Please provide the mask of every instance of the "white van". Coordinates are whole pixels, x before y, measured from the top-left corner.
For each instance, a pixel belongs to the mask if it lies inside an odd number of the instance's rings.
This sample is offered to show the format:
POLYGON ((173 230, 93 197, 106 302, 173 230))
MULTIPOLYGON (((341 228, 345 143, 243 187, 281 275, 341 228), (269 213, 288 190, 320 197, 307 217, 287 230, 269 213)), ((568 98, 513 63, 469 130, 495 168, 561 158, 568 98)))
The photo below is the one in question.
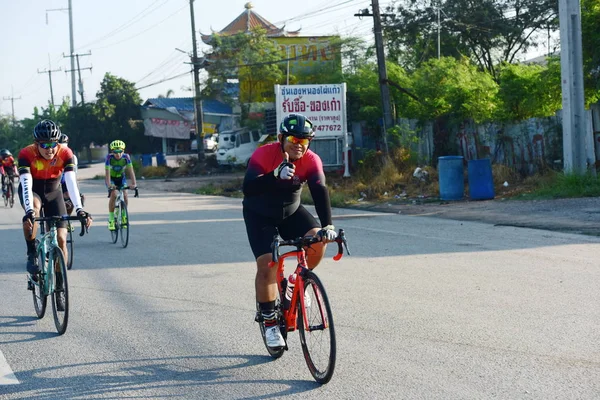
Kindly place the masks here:
POLYGON ((246 166, 251 156, 261 141, 262 133, 258 130, 249 130, 245 127, 237 130, 220 132, 219 137, 219 142, 216 157, 218 164, 223 166, 228 165, 239 165, 246 166))

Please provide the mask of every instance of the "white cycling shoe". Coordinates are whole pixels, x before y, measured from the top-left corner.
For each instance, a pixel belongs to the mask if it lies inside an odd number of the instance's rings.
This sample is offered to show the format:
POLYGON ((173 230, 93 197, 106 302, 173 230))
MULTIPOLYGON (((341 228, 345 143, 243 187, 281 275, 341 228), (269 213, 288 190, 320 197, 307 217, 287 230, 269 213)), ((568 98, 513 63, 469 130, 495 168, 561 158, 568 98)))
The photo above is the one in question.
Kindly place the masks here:
POLYGON ((279 348, 285 346, 285 342, 278 325, 273 326, 265 328, 265 333, 266 345, 271 348, 279 348))

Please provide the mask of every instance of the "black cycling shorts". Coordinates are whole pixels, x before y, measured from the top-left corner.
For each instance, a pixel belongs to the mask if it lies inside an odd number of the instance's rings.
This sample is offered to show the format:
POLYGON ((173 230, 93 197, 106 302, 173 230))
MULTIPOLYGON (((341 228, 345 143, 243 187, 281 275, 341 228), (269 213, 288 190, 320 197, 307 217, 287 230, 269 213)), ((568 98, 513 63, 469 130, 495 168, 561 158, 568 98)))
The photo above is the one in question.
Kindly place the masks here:
POLYGON ((310 214, 301 204, 298 209, 291 215, 284 219, 275 219, 262 216, 245 208, 243 210, 243 215, 250 245, 256 259, 265 254, 270 254, 272 241, 277 229, 281 237, 285 240, 293 239, 304 236, 313 228, 320 228, 320 225, 312 214, 310 214))
POLYGON ((127 185, 126 182, 126 180, 124 176, 119 176, 121 177, 111 177, 111 183, 118 189, 119 189, 127 185))
MULTIPOLYGON (((37 185, 35 181, 32 196, 40 200, 45 216, 62 216, 67 215, 66 207, 61 188, 58 184, 54 186, 54 189, 48 190, 44 190, 44 186, 47 189, 53 186, 45 185, 37 185)), ((18 190, 19 197, 21 205, 25 210, 22 192, 22 186, 20 183, 18 190)), ((60 228, 67 228, 67 221, 60 221, 56 226, 60 228)))

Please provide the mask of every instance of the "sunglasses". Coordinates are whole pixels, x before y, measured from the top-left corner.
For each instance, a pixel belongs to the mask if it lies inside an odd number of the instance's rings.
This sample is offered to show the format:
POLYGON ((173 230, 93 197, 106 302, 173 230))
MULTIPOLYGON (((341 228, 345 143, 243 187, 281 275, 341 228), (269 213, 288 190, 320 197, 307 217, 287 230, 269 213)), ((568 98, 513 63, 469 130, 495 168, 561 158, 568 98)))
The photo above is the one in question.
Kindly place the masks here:
POLYGON ((310 142, 310 139, 308 138, 299 138, 289 135, 287 136, 286 137, 286 141, 293 144, 300 144, 304 146, 308 146, 310 142))
POLYGON ((53 149, 58 146, 58 142, 38 142, 38 145, 43 149, 53 149))
POLYGON ((113 150, 113 153, 118 154, 123 153, 123 150, 113 150))

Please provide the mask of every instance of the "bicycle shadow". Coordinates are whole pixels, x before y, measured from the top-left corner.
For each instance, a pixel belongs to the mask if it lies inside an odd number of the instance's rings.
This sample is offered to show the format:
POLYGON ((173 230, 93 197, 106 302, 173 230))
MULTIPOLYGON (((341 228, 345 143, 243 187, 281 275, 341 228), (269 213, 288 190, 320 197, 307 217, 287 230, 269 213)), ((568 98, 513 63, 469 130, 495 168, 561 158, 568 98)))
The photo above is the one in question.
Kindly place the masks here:
MULTIPOLYGON (((28 331, 16 332, 8 328, 27 328, 36 325, 40 318, 33 316, 0 316, 0 335, 22 336, 24 335, 28 337, 26 338, 14 340, 2 340, 0 336, 0 344, 9 344, 29 342, 37 340, 42 340, 52 338, 59 336, 57 332, 38 332, 28 331)), ((51 309, 49 313, 52 313, 51 309)))
POLYGON ((265 355, 203 355, 104 361, 37 368, 16 373, 21 385, 4 386, 5 394, 15 395, 22 399, 73 399, 97 397, 108 398, 124 398, 128 397, 151 398, 179 397, 188 398, 234 398, 247 400, 271 398, 279 398, 287 395, 307 392, 322 386, 313 381, 268 379, 236 379, 235 371, 271 362, 272 358, 265 355), (257 385, 264 385, 266 389, 259 394, 248 394, 258 392, 257 385), (224 390, 225 386, 237 385, 232 390, 224 390), (280 390, 273 390, 273 385, 284 387, 280 390))

